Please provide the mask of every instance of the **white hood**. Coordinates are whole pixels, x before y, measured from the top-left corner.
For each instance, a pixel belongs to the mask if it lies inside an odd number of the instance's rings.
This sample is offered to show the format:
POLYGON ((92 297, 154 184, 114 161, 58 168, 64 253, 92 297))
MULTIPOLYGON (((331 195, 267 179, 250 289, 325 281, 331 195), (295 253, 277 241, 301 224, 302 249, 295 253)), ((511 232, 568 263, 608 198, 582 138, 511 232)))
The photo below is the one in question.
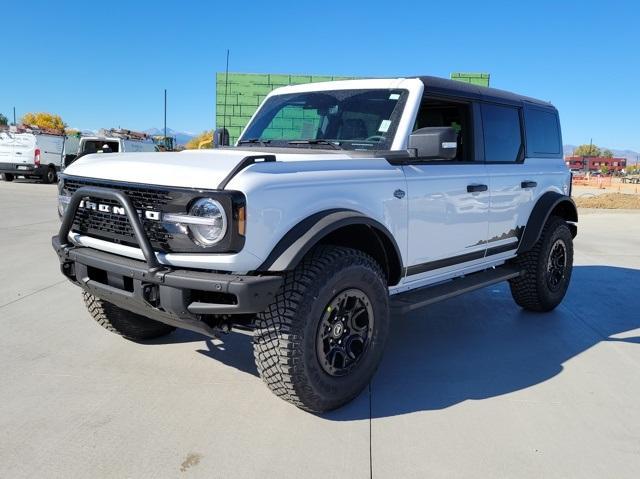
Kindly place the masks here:
POLYGON ((74 176, 135 183, 208 189, 215 188, 246 155, 275 154, 278 161, 331 160, 343 160, 353 157, 347 152, 341 151, 331 152, 308 149, 304 151, 296 150, 289 152, 261 150, 256 148, 246 149, 228 148, 230 149, 198 150, 186 150, 182 152, 125 153, 92 154, 82 157, 65 169, 64 173, 74 176))

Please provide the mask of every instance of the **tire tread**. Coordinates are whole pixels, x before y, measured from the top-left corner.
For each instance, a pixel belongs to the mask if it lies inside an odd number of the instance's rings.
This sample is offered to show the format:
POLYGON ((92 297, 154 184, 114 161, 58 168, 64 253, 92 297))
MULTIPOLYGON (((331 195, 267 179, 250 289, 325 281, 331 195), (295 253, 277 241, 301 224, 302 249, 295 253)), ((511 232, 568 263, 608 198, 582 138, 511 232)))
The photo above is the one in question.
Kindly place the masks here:
POLYGON ((303 355, 304 323, 298 313, 305 310, 304 297, 308 289, 318 287, 318 281, 328 275, 340 274, 336 263, 346 258, 352 265, 361 265, 373 269, 380 278, 385 277, 381 268, 375 260, 362 251, 344 247, 330 246, 320 246, 307 255, 296 269, 286 274, 283 286, 268 309, 258 315, 254 337, 254 355, 256 366, 261 378, 275 395, 304 410, 318 412, 336 407, 330 405, 309 386, 303 367, 303 355))
POLYGON ((175 330, 174 327, 125 310, 98 298, 83 290, 82 296, 86 307, 89 313, 96 322, 105 329, 111 332, 122 336, 127 339, 134 340, 141 340, 150 339, 166 335, 175 330))

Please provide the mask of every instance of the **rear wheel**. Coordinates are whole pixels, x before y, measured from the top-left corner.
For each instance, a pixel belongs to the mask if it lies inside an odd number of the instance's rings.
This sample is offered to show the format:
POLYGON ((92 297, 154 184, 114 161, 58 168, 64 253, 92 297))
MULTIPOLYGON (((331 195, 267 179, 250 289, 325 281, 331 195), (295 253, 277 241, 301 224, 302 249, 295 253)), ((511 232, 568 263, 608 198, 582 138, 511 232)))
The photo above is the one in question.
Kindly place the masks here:
POLYGON ((2 175, 2 179, 5 181, 10 182, 14 180, 14 175, 9 173, 3 173, 2 175))
POLYGON ((56 182, 57 178, 57 176, 56 171, 54 167, 50 166, 42 177, 43 182, 46 184, 50 184, 56 182))
POLYGON ((322 246, 310 253, 295 270, 287 274, 284 286, 266 311, 258 315, 254 340, 254 353, 257 367, 261 377, 273 393, 301 408, 313 412, 322 412, 334 409, 350 401, 366 387, 380 362, 389 328, 388 291, 384 275, 376 261, 363 252, 348 248, 333 246, 322 246))
POLYGON ((523 276, 510 280, 510 287, 512 295, 517 304, 527 310, 541 312, 551 311, 561 302, 565 295, 571 278, 573 259, 573 237, 565 221, 558 217, 551 217, 546 224, 539 240, 529 252, 519 255, 514 261, 515 265, 519 266, 524 272, 523 276))
POLYGON ((83 298, 86 306, 90 314, 97 323, 104 328, 112 332, 131 340, 143 340, 156 338, 173 332, 176 328, 137 314, 130 312, 98 298, 86 292, 83 292, 83 298))

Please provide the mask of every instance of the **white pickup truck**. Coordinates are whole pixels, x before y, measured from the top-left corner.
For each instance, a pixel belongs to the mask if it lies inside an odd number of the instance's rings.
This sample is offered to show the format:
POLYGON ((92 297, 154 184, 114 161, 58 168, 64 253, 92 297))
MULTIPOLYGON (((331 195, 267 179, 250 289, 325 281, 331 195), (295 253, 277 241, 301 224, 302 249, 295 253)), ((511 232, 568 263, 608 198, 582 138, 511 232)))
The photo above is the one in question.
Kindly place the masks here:
POLYGON ((100 153, 121 153, 144 152, 150 152, 159 151, 152 138, 146 134, 120 129, 104 129, 98 131, 98 135, 84 135, 80 137, 76 153, 71 155, 65 155, 64 166, 68 166, 79 158, 86 155, 100 153))
POLYGON ((562 301, 571 277, 577 210, 570 196, 572 178, 563 161, 559 116, 552 104, 507 92, 431 77, 330 82, 284 87, 272 92, 255 113, 235 147, 161 154, 148 153, 87 156, 70 165, 59 182, 60 231, 52 240, 63 274, 82 289, 88 311, 100 325, 131 340, 141 340, 167 334, 177 327, 215 335, 222 331, 253 332, 256 365, 261 376, 273 393, 308 411, 321 412, 346 404, 366 386, 378 366, 389 331, 401 313, 502 281, 508 281, 516 304, 530 311, 549 312, 562 301))

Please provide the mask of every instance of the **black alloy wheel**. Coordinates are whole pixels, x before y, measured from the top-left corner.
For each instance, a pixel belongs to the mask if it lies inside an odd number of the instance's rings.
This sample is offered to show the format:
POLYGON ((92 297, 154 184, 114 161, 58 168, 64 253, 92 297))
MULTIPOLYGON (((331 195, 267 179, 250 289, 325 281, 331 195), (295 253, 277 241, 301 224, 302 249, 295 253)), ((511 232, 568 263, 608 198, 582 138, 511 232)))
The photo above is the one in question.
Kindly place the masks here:
POLYGON ((545 277, 548 286, 551 291, 557 291, 560 287, 565 276, 567 265, 567 250, 566 245, 562 239, 557 239, 551 248, 548 259, 545 277))
POLYGON ((318 327, 316 352, 322 369, 331 376, 346 376, 354 366, 355 367, 368 351, 371 337, 370 333, 374 326, 374 315, 370 300, 365 293, 358 289, 348 289, 336 295, 325 308, 318 327))

